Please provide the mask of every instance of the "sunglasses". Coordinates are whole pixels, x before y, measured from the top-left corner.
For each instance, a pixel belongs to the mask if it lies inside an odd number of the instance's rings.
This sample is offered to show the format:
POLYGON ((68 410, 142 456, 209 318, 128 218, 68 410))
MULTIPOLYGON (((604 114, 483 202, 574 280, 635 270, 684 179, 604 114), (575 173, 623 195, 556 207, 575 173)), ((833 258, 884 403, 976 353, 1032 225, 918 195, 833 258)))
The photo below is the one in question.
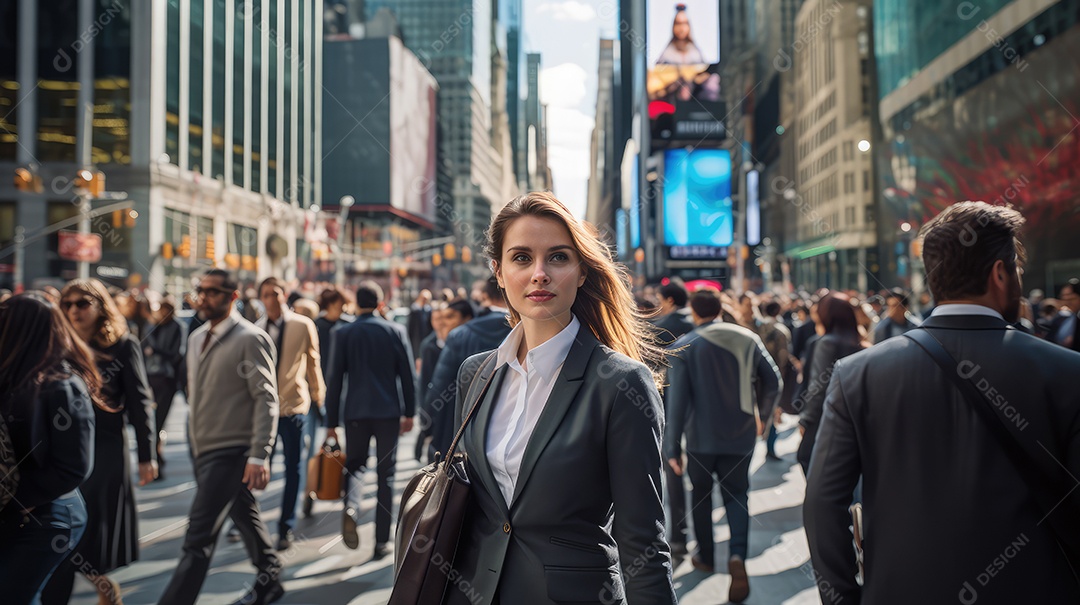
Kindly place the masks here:
POLYGON ((226 289, 213 287, 208 287, 206 288, 199 286, 194 289, 196 296, 204 295, 219 294, 225 295, 233 293, 231 291, 226 289))
POLYGON ((94 304, 92 300, 87 298, 83 298, 75 301, 69 300, 61 301, 60 306, 63 311, 69 310, 72 306, 76 306, 79 310, 85 310, 89 308, 94 304))

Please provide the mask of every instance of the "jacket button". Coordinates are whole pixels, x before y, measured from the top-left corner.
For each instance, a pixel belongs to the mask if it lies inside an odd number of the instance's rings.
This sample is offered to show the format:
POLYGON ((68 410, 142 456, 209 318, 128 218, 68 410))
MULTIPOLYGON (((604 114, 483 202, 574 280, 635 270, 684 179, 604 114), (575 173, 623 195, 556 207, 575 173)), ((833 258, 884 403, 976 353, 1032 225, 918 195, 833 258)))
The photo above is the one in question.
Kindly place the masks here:
POLYGON ((503 528, 504 533, 509 534, 511 531, 511 527, 509 523, 504 523, 503 528))

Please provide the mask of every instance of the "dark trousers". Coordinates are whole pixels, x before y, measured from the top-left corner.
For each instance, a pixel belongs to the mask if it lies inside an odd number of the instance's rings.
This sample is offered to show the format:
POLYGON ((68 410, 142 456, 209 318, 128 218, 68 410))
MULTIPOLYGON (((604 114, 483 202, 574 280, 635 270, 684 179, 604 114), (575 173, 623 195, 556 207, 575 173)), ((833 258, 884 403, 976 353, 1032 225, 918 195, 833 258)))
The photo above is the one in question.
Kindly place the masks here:
POLYGON ((694 529, 698 545, 698 556, 705 563, 711 566, 715 563, 712 514, 712 494, 715 477, 719 479, 723 503, 730 528, 730 541, 729 556, 739 556, 746 560, 748 545, 749 515, 747 506, 748 500, 750 455, 728 454, 700 454, 688 453, 687 471, 692 483, 692 498, 694 529))
POLYGON ((345 506, 346 510, 353 509, 355 518, 359 516, 362 485, 362 475, 367 466, 371 438, 375 437, 377 462, 376 467, 377 474, 376 543, 389 542, 392 512, 393 482, 396 464, 396 450, 399 438, 400 422, 399 418, 346 421, 346 485, 345 506))
POLYGON ((285 479, 279 524, 279 537, 294 528, 298 495, 301 487, 306 481, 305 441, 309 419, 306 414, 298 414, 281 417, 278 424, 278 440, 283 451, 285 479))
POLYGON ((818 427, 815 425, 807 427, 798 448, 796 458, 804 472, 804 476, 808 475, 808 471, 814 446, 816 442, 816 433, 818 427))
POLYGON ((156 428, 159 434, 163 429, 174 398, 178 390, 178 383, 176 377, 160 376, 148 376, 148 382, 153 393, 156 405, 156 428))
POLYGON ((216 543, 226 517, 230 517, 240 533, 247 551, 259 573, 257 582, 264 583, 276 578, 281 566, 272 546, 266 528, 261 519, 257 501, 252 493, 242 482, 245 467, 247 463, 247 447, 227 448, 201 454, 194 460, 197 489, 189 515, 189 526, 184 540, 181 559, 158 605, 190 605, 195 603, 205 579, 216 543))
POLYGON ((687 541, 686 494, 683 477, 675 474, 669 463, 664 465, 668 500, 668 506, 671 517, 671 536, 669 540, 670 544, 680 544, 685 545, 687 541))
POLYGON ((770 423, 767 433, 766 442, 766 449, 768 453, 775 454, 775 445, 778 439, 778 433, 775 424, 770 423))
POLYGON ((13 499, 0 516, 0 584, 3 603, 38 604, 42 587, 46 584, 56 567, 68 557, 83 535, 87 520, 85 505, 80 493, 74 492, 35 509, 25 516, 18 511, 19 506, 13 499))

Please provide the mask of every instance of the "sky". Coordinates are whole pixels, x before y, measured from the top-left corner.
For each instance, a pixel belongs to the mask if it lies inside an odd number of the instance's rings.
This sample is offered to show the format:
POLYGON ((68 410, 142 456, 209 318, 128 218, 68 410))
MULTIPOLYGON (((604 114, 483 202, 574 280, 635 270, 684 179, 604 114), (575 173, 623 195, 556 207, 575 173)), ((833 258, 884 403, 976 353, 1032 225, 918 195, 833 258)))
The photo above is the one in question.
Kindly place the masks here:
POLYGON ((524 0, 524 49, 528 52, 539 52, 542 56, 540 79, 541 101, 548 105, 549 165, 553 173, 555 195, 578 217, 585 217, 590 157, 590 141, 595 122, 595 108, 598 78, 599 39, 615 37, 618 0, 524 0))

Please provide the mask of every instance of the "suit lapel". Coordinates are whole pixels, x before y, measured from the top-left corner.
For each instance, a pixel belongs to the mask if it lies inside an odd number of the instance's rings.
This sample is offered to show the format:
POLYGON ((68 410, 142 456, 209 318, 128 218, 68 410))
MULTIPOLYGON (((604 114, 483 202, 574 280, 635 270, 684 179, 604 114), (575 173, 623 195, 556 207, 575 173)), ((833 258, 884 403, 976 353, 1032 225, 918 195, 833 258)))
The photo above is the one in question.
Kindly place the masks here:
MULTIPOLYGON (((475 455, 470 457, 470 462, 477 472, 479 479, 503 511, 506 511, 506 504, 500 488, 487 459, 486 450, 486 437, 495 402, 508 368, 505 364, 494 371, 480 377, 480 383, 478 389, 483 390, 485 381, 491 381, 483 400, 467 430, 474 448, 475 455)), ((466 401, 466 407, 462 413, 467 413, 470 402, 466 401)))
POLYGON ((575 398, 583 382, 584 375, 593 351, 599 343, 583 323, 575 340, 568 353, 561 370, 524 452, 522 462, 511 503, 511 507, 517 503, 540 456, 555 433, 575 398))

